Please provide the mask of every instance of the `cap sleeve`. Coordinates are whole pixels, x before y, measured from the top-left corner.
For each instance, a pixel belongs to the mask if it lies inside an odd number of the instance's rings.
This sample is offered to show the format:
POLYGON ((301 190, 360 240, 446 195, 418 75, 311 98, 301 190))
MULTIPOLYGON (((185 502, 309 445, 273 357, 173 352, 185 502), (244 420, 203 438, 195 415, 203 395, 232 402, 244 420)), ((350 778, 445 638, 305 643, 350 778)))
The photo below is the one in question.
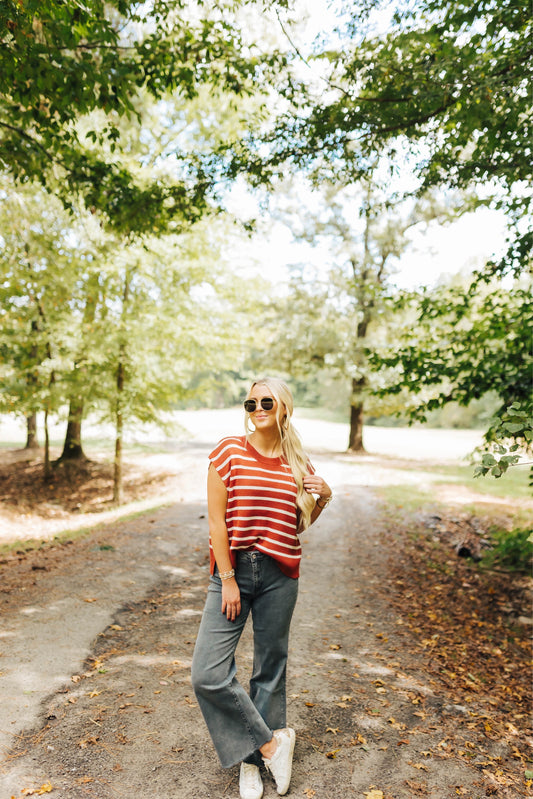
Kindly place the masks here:
POLYGON ((230 478, 232 459, 235 452, 235 444, 234 439, 226 438, 221 440, 208 456, 210 462, 215 468, 227 488, 230 478))

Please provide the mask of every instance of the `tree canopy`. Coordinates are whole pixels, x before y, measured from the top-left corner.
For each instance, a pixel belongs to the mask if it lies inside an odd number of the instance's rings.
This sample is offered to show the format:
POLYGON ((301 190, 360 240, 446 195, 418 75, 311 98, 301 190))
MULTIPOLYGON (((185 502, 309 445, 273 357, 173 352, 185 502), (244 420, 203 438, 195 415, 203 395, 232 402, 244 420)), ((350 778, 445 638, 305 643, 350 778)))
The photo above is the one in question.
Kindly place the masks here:
POLYGON ((420 192, 438 184, 462 189, 474 186, 481 190, 478 200, 502 206, 517 228, 500 271, 524 269, 527 264, 533 235, 524 225, 531 199, 525 188, 532 176, 531 83, 533 68, 532 21, 530 4, 524 0, 479 0, 473 3, 451 0, 421 0, 415 4, 402 0, 391 4, 361 0, 346 5, 337 39, 330 44, 319 41, 306 61, 311 70, 285 87, 285 94, 295 102, 282 111, 268 134, 260 136, 253 132, 232 164, 235 172, 247 162, 259 181, 285 169, 287 161, 312 173, 318 182, 334 174, 356 179, 371 170, 375 152, 386 152, 394 172, 409 157, 410 169, 418 178, 420 192), (375 30, 376 15, 389 13, 390 20, 385 33, 375 30))
POLYGON ((219 253, 219 242, 211 242, 201 219, 214 207, 219 180, 245 174, 254 185, 280 184, 288 169, 311 178, 317 187, 364 189, 373 180, 377 159, 386 172, 379 200, 374 193, 358 216, 368 222, 365 235, 343 213, 347 208, 330 196, 319 218, 304 209, 305 236, 328 237, 338 262, 328 264, 327 286, 292 284, 294 336, 283 308, 276 320, 280 340, 291 343, 288 359, 305 373, 308 363, 352 379, 352 404, 374 385, 365 350, 375 314, 383 319, 387 269, 404 247, 406 219, 392 218, 406 196, 413 207, 431 198, 433 188, 458 190, 454 215, 483 202, 504 208, 513 231, 507 254, 491 274, 515 273, 509 289, 496 280, 489 291, 480 276, 470 285, 399 301, 412 326, 394 352, 374 356, 391 382, 381 390, 396 399, 420 389, 414 419, 452 399, 464 404, 496 387, 502 406, 491 433, 526 431, 531 406, 527 390, 529 285, 516 277, 529 269, 532 235, 527 226, 527 181, 531 178, 530 83, 531 71, 530 14, 524 0, 480 0, 472 4, 442 0, 346 3, 336 32, 298 49, 280 17, 299 7, 283 0, 276 3, 285 40, 264 27, 262 0, 222 0, 216 3, 157 0, 145 6, 128 0, 45 2, 8 0, 0 7, 0 168, 11 174, 0 210, 11 227, 1 239, 2 298, 0 344, 7 357, 12 405, 23 414, 77 400, 79 421, 86 407, 105 406, 110 417, 144 419, 170 404, 193 374, 206 374, 217 366, 207 356, 216 334, 193 348, 173 309, 178 306, 191 331, 220 315, 218 333, 229 326, 224 299, 202 307, 217 268, 208 253, 219 253), (11 183, 39 182, 73 211, 70 222, 42 198, 55 223, 42 222, 37 193, 29 233, 4 201, 13 188, 11 183), (179 262, 183 242, 167 238, 188 233, 199 241, 201 274, 179 262), (94 224, 101 244, 87 243, 79 224, 94 224), (146 338, 149 363, 131 343, 146 338), (174 338, 164 353, 157 353, 166 329, 174 338))
POLYGON ((374 369, 380 375, 382 396, 404 394, 410 398, 405 410, 412 420, 425 421, 428 412, 452 401, 465 405, 490 393, 497 395, 499 406, 485 433, 486 450, 478 473, 499 476, 519 460, 519 450, 531 451, 533 440, 533 410, 531 376, 533 367, 533 353, 531 347, 531 331, 533 324, 533 306, 530 280, 523 278, 510 286, 502 286, 499 281, 481 285, 479 280, 471 281, 467 287, 460 285, 443 285, 432 291, 407 293, 394 299, 395 308, 410 309, 408 324, 395 333, 395 340, 377 352, 368 353, 374 369))
POLYGON ((212 7, 175 0, 157 0, 149 6, 128 0, 68 2, 6 0, 0 8, 0 166, 21 180, 39 179, 70 203, 72 195, 81 194, 88 208, 103 210, 116 229, 142 231, 155 225, 162 229, 171 217, 195 222, 203 212, 212 182, 195 156, 185 147, 176 150, 173 173, 154 179, 125 165, 119 155, 120 133, 117 122, 121 117, 138 115, 136 96, 142 88, 158 101, 170 94, 190 101, 204 85, 238 96, 250 94, 279 62, 278 55, 262 55, 244 44, 234 13, 240 3, 229 0, 212 7))
POLYGON ((475 190, 475 199, 464 202, 464 211, 481 202, 504 209, 509 225, 508 250, 498 263, 490 263, 468 287, 413 299, 411 326, 401 344, 375 361, 376 367, 391 366, 390 381, 382 393, 415 392, 419 399, 413 418, 424 418, 427 410, 453 400, 465 405, 490 389, 497 391, 501 404, 498 416, 487 432, 487 441, 501 450, 498 464, 486 454, 485 463, 496 477, 517 457, 507 454, 507 441, 512 449, 531 442, 532 430, 530 304, 530 283, 485 287, 491 276, 531 274, 531 195, 528 189, 533 170, 531 125, 532 21, 529 4, 522 0, 479 0, 473 3, 451 0, 425 0, 387 4, 362 1, 347 4, 338 39, 329 46, 319 43, 307 66, 317 65, 319 80, 309 81, 308 102, 299 101, 279 116, 270 139, 271 151, 266 159, 260 158, 259 140, 251 136, 248 145, 259 178, 264 162, 270 175, 288 161, 312 174, 317 183, 335 176, 352 181, 371 171, 376 151, 388 158, 392 176, 406 167, 419 183, 406 182, 405 189, 423 194, 432 187, 475 190), (376 29, 378 13, 390 16, 386 31, 376 29))

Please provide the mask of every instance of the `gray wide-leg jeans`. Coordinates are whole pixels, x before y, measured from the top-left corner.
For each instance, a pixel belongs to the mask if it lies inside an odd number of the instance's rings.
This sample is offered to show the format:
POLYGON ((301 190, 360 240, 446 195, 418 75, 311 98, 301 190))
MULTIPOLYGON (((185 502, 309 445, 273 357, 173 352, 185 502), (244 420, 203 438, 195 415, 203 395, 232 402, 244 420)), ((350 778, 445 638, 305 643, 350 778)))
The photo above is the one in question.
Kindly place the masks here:
POLYGON ((222 766, 228 768, 244 760, 260 764, 260 756, 257 750, 272 738, 273 730, 286 727, 286 672, 290 623, 298 594, 298 581, 283 574, 274 560, 262 552, 252 550, 237 552, 236 578, 241 592, 241 613, 233 623, 221 611, 222 583, 217 571, 210 579, 206 602, 192 661, 192 681, 195 693, 222 766), (252 613, 254 640, 254 660, 249 695, 241 686, 236 677, 235 651, 250 612, 252 613))

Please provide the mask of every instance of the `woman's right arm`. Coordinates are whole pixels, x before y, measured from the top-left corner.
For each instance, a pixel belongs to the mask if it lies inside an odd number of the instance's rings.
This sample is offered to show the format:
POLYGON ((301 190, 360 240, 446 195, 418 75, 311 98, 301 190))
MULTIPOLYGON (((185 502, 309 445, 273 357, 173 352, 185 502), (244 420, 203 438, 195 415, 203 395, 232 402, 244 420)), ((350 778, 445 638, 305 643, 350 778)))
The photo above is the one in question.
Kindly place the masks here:
MULTIPOLYGON (((229 541, 225 518, 227 501, 227 490, 221 478, 213 464, 210 464, 208 472, 207 487, 209 530, 216 563, 218 567, 219 573, 223 574, 232 570, 229 541)), ((234 578, 222 580, 222 605, 221 612, 227 616, 228 620, 234 621, 241 611, 240 592, 236 579, 234 578)))

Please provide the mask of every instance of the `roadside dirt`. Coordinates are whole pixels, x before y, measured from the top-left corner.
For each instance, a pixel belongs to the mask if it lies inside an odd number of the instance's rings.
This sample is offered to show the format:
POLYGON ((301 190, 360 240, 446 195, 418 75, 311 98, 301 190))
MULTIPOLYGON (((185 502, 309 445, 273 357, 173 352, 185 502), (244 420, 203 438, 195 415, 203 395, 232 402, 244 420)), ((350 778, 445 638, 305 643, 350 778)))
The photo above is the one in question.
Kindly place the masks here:
MULTIPOLYGON (((391 516, 371 486, 379 484, 370 459, 359 461, 321 452, 312 457, 318 469, 334 484, 335 500, 305 538, 299 601, 292 629, 288 688, 290 725, 296 729, 297 742, 290 796, 296 799, 398 799, 496 796, 503 799, 532 796, 525 773, 530 767, 532 734, 528 724, 531 701, 528 667, 530 627, 518 620, 529 608, 531 581, 499 575, 477 574, 421 517, 391 516)), ((238 769, 220 769, 190 685, 190 662, 208 580, 206 507, 193 470, 182 475, 182 501, 132 519, 111 522, 82 538, 6 555, 2 562, 0 648, 0 799, 40 795, 69 799, 238 797, 238 769)), ((251 668, 250 632, 241 641, 238 662, 243 683, 251 668)), ((208 451, 198 445, 188 454, 195 462, 208 451)), ((277 796, 273 783, 266 777, 265 798, 277 796)))

